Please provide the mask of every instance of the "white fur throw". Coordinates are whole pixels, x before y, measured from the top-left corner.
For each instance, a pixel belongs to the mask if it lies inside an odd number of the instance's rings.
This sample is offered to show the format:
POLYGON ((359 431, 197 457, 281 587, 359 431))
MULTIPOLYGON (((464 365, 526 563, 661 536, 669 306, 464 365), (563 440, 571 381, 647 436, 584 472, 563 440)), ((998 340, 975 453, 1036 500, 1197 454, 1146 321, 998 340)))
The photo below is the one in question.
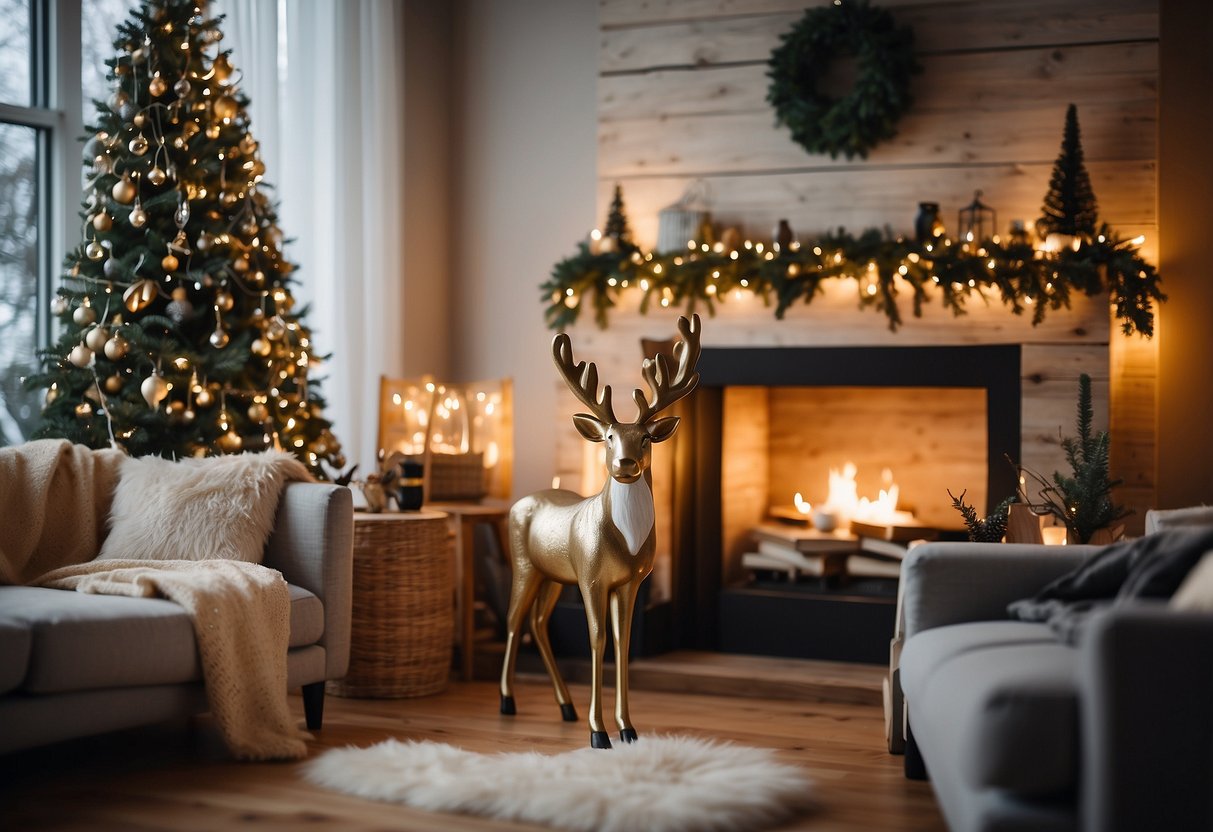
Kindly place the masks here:
POLYGON ((217 558, 259 563, 274 522, 281 488, 287 480, 311 480, 306 467, 290 454, 280 451, 172 461, 154 457, 123 459, 109 521, 110 529, 97 559, 198 560, 217 558))
POLYGON ((430 811, 470 813, 507 821, 538 823, 587 832, 724 832, 728 830, 755 830, 774 825, 811 806, 809 781, 800 769, 777 762, 772 751, 686 737, 642 737, 636 744, 619 743, 610 750, 580 749, 550 756, 534 752, 479 754, 439 743, 387 741, 367 748, 332 749, 305 766, 305 777, 316 784, 364 798, 400 803, 430 811))

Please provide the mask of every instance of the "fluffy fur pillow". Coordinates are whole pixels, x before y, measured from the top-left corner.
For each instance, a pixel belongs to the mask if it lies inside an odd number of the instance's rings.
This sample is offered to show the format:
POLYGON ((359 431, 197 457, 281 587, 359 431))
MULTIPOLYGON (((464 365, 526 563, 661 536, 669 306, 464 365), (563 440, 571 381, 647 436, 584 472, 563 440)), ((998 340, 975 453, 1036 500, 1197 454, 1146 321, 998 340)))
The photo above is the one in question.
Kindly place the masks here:
POLYGON ((109 531, 97 559, 187 560, 228 559, 257 563, 263 559, 265 546, 273 526, 281 489, 288 480, 312 480, 305 466, 289 454, 278 450, 266 452, 174 461, 154 457, 128 458, 122 462, 109 519, 109 531))
POLYGON ((1171 606, 1178 609, 1213 612, 1213 551, 1205 554, 1190 572, 1171 598, 1171 606))

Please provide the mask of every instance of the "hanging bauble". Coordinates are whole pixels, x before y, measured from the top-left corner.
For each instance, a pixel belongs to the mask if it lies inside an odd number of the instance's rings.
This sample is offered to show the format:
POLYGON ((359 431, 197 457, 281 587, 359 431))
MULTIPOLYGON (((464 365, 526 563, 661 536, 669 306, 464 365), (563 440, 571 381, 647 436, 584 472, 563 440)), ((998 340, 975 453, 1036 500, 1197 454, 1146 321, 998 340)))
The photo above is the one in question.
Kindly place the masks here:
POLYGON ((179 259, 174 255, 170 253, 162 257, 161 265, 164 271, 171 273, 177 270, 179 266, 179 259))
POLYGON ((215 296, 214 304, 221 312, 228 312, 234 307, 234 299, 231 293, 224 289, 220 289, 215 296))
POLYGON ((265 313, 264 309, 258 307, 253 309, 252 315, 252 319, 256 322, 262 321, 265 317, 265 313))
POLYGON ((270 353, 272 348, 270 343, 266 340, 261 338, 255 338, 250 345, 250 350, 252 354, 262 358, 267 357, 270 353))
POLYGON ((195 244, 196 248, 201 252, 206 252, 212 247, 213 239, 207 232, 201 232, 198 237, 195 244))
POLYGON ((157 72, 150 80, 148 86, 149 93, 153 98, 162 96, 167 90, 167 83, 157 72))
POLYGON ((237 102, 230 96, 225 95, 220 97, 214 102, 213 109, 215 116, 220 119, 229 120, 235 117, 238 111, 237 102))
POLYGON ((137 202, 128 217, 130 224, 135 228, 142 228, 147 222, 148 218, 146 213, 137 202))
POLYGON ((128 352, 128 343, 120 334, 113 334, 104 346, 104 352, 106 357, 112 362, 116 362, 122 359, 128 352))
POLYGON ((154 281, 145 278, 137 281, 124 291, 123 300, 125 307, 132 313, 138 312, 150 305, 157 295, 158 290, 154 281))
POLYGON ((115 374, 106 378, 104 383, 105 391, 111 394, 116 394, 122 390, 124 383, 122 377, 119 375, 115 374))
POLYGON ((214 403, 214 395, 206 388, 196 392, 195 401, 198 407, 204 408, 208 408, 214 403))
POLYGON ((232 68, 226 56, 227 55, 220 55, 215 58, 212 64, 215 79, 219 84, 224 84, 232 73, 232 68))
POLYGON ((89 242, 85 248, 85 253, 88 258, 95 261, 102 259, 105 255, 105 249, 101 244, 94 240, 89 242))
POLYGON ((116 258, 112 257, 105 261, 103 265, 103 270, 106 277, 115 279, 122 274, 120 261, 116 258))
POLYGON ((125 104, 129 102, 129 97, 123 90, 117 90, 110 98, 108 102, 110 109, 117 114, 125 104))
POLYGON ((168 394, 168 384, 158 372, 154 370, 151 376, 147 377, 142 383, 140 389, 143 396, 151 408, 155 409, 168 394))
POLYGON ((165 171, 157 166, 153 166, 152 170, 148 170, 147 177, 148 182, 157 187, 163 185, 167 178, 167 175, 165 171))
POLYGON ((93 413, 93 406, 88 402, 81 402, 74 408, 75 415, 82 420, 90 417, 93 413))
POLYGON ((174 219, 175 223, 179 229, 184 227, 188 222, 190 218, 190 207, 188 199, 183 197, 179 197, 179 202, 174 213, 174 219))
POLYGON ((243 443, 241 437, 231 429, 218 437, 216 441, 217 446, 225 453, 230 454, 239 452, 242 448, 243 443))
POLYGON ((183 77, 173 84, 173 92, 180 98, 188 96, 191 91, 192 87, 189 81, 183 77))
POLYGON ((230 335, 219 325, 211 334, 208 339, 209 343, 216 349, 222 349, 226 347, 230 341, 230 335))
POLYGON ((121 180, 115 183, 111 190, 111 194, 116 201, 122 204, 129 204, 133 202, 137 193, 137 189, 133 182, 124 174, 121 180))
POLYGON ((77 367, 84 368, 88 367, 92 363, 94 356, 93 351, 83 344, 77 344, 70 352, 68 358, 71 363, 77 367))
POLYGON ((94 309, 87 302, 76 308, 73 313, 73 321, 78 325, 83 327, 93 323, 96 319, 96 314, 94 309))
POLYGON ((236 259, 232 264, 232 267, 235 272, 243 274, 247 272, 249 268, 249 261, 244 257, 236 259))
POLYGON ((194 308, 188 297, 186 289, 182 287, 177 287, 171 292, 172 299, 166 308, 166 312, 173 321, 179 324, 183 322, 193 314, 194 308))
POLYGON ((279 340, 283 338, 288 330, 285 322, 280 315, 275 315, 269 319, 265 329, 265 337, 271 340, 279 340))
POLYGON ((205 134, 208 139, 214 140, 220 137, 221 129, 221 125, 216 122, 210 122, 205 129, 205 134))
POLYGON ((112 227, 112 218, 104 210, 94 216, 92 220, 92 224, 95 230, 99 232, 104 232, 109 231, 112 227))
POLYGON ((248 409, 247 413, 250 420, 256 423, 263 423, 269 419, 269 411, 265 404, 259 403, 253 403, 248 409))
POLYGON ((95 352, 102 351, 109 337, 109 332, 105 327, 99 325, 90 330, 85 337, 84 342, 89 349, 95 352))
POLYGON ((136 128, 141 129, 146 125, 146 112, 141 110, 135 114, 135 115, 132 119, 132 123, 136 128))
POLYGON ((149 147, 149 143, 142 133, 138 133, 128 144, 128 148, 130 152, 136 156, 141 156, 147 153, 149 147))
POLYGON ((65 314, 70 305, 66 297, 57 294, 52 300, 51 305, 52 314, 59 316, 65 314))

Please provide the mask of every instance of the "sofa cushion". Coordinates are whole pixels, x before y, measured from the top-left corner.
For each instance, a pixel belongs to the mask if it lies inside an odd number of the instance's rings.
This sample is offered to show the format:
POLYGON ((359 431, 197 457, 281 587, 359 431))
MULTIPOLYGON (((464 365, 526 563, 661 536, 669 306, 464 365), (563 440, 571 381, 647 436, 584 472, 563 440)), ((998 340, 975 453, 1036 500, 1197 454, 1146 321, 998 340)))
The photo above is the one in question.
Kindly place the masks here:
POLYGON ((1004 626, 1023 622, 986 622, 947 626, 919 633, 907 641, 901 659, 902 681, 911 716, 911 727, 929 765, 955 766, 971 786, 995 788, 1022 795, 1043 796, 1067 792, 1077 785, 1078 738, 1077 651, 1052 639, 1041 625, 1022 627, 1004 626))
MULTIPOLYGON (((0 682, 20 670, 21 675, 13 685, 31 693, 55 693, 87 689, 183 683, 202 679, 191 621, 182 607, 167 600, 97 595, 34 587, 0 587, 0 682), (7 632, 13 631, 15 650, 10 661, 7 632), (28 633, 28 648, 20 650, 20 631, 28 633)), ((323 606, 313 593, 289 584, 291 603, 290 647, 314 644, 324 632, 323 606)))

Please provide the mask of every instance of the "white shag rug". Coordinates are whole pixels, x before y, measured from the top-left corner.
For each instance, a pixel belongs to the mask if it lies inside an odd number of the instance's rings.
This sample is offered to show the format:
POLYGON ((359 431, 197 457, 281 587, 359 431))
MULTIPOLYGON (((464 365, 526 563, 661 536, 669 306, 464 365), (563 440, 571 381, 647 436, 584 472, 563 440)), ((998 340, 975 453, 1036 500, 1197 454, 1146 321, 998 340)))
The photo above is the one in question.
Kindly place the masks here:
POLYGON ((404 804, 427 811, 468 813, 503 820, 529 822, 588 832, 691 832, 720 832, 766 828, 811 807, 809 780, 799 768, 777 762, 772 751, 686 737, 644 737, 632 744, 616 743, 611 750, 583 749, 552 755, 530 752, 481 754, 438 743, 389 740, 370 747, 333 749, 304 765, 304 776, 314 784, 360 797, 404 804))

